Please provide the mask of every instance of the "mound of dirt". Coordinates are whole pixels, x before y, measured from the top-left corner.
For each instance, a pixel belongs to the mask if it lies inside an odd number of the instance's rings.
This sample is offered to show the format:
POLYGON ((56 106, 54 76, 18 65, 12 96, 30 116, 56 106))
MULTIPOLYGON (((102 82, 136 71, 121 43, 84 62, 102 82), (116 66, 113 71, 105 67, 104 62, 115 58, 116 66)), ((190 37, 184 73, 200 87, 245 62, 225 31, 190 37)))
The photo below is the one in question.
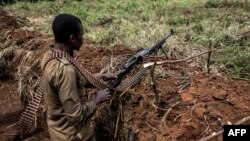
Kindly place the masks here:
POLYGON ((0 27, 0 31, 3 30, 5 30, 7 27, 7 29, 9 28, 13 28, 13 29, 18 27, 18 25, 17 21, 10 16, 8 16, 7 12, 6 12, 1 9, 0 10, 0 22, 1 20, 0 27))
MULTIPOLYGON (((155 141, 176 140, 197 140, 213 133, 221 129, 223 124, 234 123, 243 118, 250 115, 250 96, 250 86, 247 82, 233 80, 216 73, 208 75, 198 67, 192 67, 187 63, 183 62, 178 64, 168 64, 157 66, 151 70, 149 69, 146 75, 137 86, 123 93, 116 93, 111 101, 101 106, 96 113, 94 117, 93 123, 95 123, 97 140, 127 140, 134 135, 130 133, 136 133, 136 140, 151 140, 155 141)), ((35 85, 34 85, 41 73, 40 66, 40 60, 53 42, 52 38, 37 31, 32 30, 23 23, 19 23, 5 12, 0 9, 0 53, 9 52, 2 55, 3 65, 0 64, 0 74, 3 72, 5 77, 1 77, 0 82, 0 115, 11 113, 13 118, 0 118, 0 133, 1 139, 6 140, 10 139, 13 134, 13 126, 17 121, 15 112, 22 108, 21 96, 26 95, 31 95, 35 85)), ((118 47, 112 49, 100 46, 92 45, 83 45, 80 51, 75 54, 77 58, 82 65, 93 73, 113 72, 121 67, 122 62, 135 52, 123 47, 118 47)), ((42 130, 32 136, 31 140, 41 140, 45 138, 49 138, 44 120, 39 122, 39 125, 42 130)), ((132 76, 138 69, 134 69, 127 77, 132 76)), ((153 60, 155 58, 146 58, 147 61, 153 60)), ((32 99, 32 96, 27 99, 32 99)))
POLYGON ((175 84, 179 80, 170 78, 162 79, 158 81, 158 90, 164 104, 159 104, 161 109, 157 109, 153 104, 142 99, 143 100, 137 101, 138 94, 143 97, 146 96, 149 101, 153 101, 154 93, 150 84, 151 83, 140 85, 136 88, 136 96, 135 101, 137 104, 133 111, 135 116, 132 117, 131 126, 135 129, 140 129, 139 138, 141 140, 146 140, 150 138, 155 140, 197 140, 220 130, 223 124, 234 123, 243 118, 249 116, 249 110, 250 102, 248 96, 250 85, 242 81, 234 81, 221 76, 208 76, 201 72, 196 72, 191 74, 192 79, 190 88, 183 90, 176 91, 177 88, 175 84))

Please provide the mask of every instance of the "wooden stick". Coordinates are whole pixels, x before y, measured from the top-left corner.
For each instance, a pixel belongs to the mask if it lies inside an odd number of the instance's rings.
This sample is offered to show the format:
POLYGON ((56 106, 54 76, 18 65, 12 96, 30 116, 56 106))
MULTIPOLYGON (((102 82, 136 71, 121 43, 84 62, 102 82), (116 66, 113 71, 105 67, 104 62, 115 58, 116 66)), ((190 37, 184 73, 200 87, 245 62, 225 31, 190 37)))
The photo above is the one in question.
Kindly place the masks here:
MULTIPOLYGON (((206 137, 199 140, 200 141, 207 141, 213 138, 222 134, 223 133, 223 129, 221 130, 216 133, 214 133, 206 137)), ((242 119, 236 123, 235 124, 235 125, 239 125, 244 123, 250 120, 250 116, 246 117, 242 119)))
POLYGON ((210 68, 211 58, 211 54, 212 42, 210 41, 209 45, 209 49, 210 51, 208 53, 207 63, 207 67, 208 75, 210 75, 210 68))
POLYGON ((145 123, 152 129, 160 133, 162 132, 158 129, 154 127, 147 122, 145 123))
MULTIPOLYGON (((159 65, 169 63, 167 64, 173 63, 171 64, 175 63, 179 63, 184 62, 191 59, 201 56, 208 53, 208 52, 212 52, 217 50, 221 48, 215 48, 217 49, 212 49, 207 51, 194 56, 192 56, 188 58, 177 60, 168 60, 160 61, 156 62, 156 65, 159 65)), ((146 68, 150 67, 150 66, 154 65, 154 62, 151 62, 143 64, 143 67, 146 68)))
POLYGON ((115 129, 114 139, 116 139, 117 135, 118 128, 121 115, 121 113, 122 107, 120 103, 119 108, 119 110, 117 119, 115 129))
POLYGON ((157 106, 160 106, 158 105, 159 103, 159 96, 156 86, 156 79, 154 75, 155 65, 156 67, 156 61, 152 67, 151 66, 151 70, 152 84, 155 95, 157 106))
MULTIPOLYGON (((163 122, 166 127, 166 125, 165 121, 168 115, 174 106, 178 105, 180 102, 179 101, 177 102, 171 106, 168 110, 164 115, 162 119, 162 124, 163 122)), ((162 126, 162 125, 161 124, 161 126, 162 126)))
POLYGON ((159 107, 160 107, 160 109, 158 108, 157 107, 157 111, 156 111, 158 115, 162 115, 163 111, 161 110, 162 107, 160 102, 160 98, 157 90, 156 83, 156 79, 154 73, 155 68, 156 64, 156 61, 152 67, 151 66, 151 70, 152 84, 155 96, 156 101, 155 102, 156 106, 159 107))

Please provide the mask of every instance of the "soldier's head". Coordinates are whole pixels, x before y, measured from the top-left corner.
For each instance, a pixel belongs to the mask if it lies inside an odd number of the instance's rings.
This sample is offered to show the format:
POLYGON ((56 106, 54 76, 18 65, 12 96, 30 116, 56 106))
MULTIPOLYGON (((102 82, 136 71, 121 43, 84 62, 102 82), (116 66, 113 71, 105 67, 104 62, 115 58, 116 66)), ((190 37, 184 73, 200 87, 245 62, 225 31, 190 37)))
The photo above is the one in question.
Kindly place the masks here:
POLYGON ((53 22, 52 27, 53 32, 55 40, 56 43, 60 43, 65 44, 74 50, 79 50, 81 46, 83 43, 83 27, 81 22, 80 19, 75 16, 68 14, 61 14, 57 16, 56 16, 53 22))

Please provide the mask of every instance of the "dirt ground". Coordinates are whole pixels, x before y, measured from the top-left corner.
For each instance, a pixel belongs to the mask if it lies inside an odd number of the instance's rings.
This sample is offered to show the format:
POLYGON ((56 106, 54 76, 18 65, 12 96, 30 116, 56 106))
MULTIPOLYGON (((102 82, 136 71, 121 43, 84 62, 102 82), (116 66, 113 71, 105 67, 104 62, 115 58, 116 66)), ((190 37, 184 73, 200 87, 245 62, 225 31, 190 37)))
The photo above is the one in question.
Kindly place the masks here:
MULTIPOLYGON (((243 81, 232 80, 220 73, 213 73, 209 75, 202 69, 198 67, 191 67, 187 62, 176 64, 168 64, 157 66, 154 71, 155 83, 152 81, 150 69, 140 83, 133 88, 124 93, 119 94, 116 98, 119 102, 119 108, 115 108, 116 115, 109 118, 115 123, 111 127, 110 136, 128 136, 122 131, 130 129, 138 130, 136 140, 143 141, 147 140, 152 141, 179 140, 198 140, 222 129, 223 124, 234 123, 245 117, 250 115, 250 84, 243 81), (157 101, 153 87, 154 83, 156 87, 156 92, 159 96, 159 101, 157 101)), ((0 51, 13 46, 18 47, 15 49, 23 49, 34 52, 36 59, 41 59, 43 55, 53 43, 52 38, 37 31, 30 29, 26 20, 17 20, 12 17, 8 16, 6 12, 0 10, 0 51)), ((0 115, 6 115, 0 118, 0 140, 12 140, 15 133, 13 126, 17 121, 19 113, 14 113, 22 108, 19 86, 19 81, 16 68, 8 68, 0 65, 0 71, 9 73, 0 77, 0 115)), ((119 68, 123 61, 135 52, 123 47, 118 47, 112 49, 100 46, 84 44, 81 49, 76 55, 79 61, 89 70, 93 73, 104 72, 112 72, 119 68)), ((31 136, 29 140, 47 140, 49 137, 45 126, 43 126, 43 130, 31 136)), ((127 137, 116 137, 112 139, 109 137, 110 140, 122 140, 127 137)), ((99 140, 103 139, 102 134, 97 132, 99 140)), ((109 125, 102 124, 102 129, 109 125)), ((221 140, 221 136, 217 138, 213 140, 221 140)), ((129 75, 135 74, 136 69, 129 75)), ((154 58, 147 58, 148 61, 154 58)))

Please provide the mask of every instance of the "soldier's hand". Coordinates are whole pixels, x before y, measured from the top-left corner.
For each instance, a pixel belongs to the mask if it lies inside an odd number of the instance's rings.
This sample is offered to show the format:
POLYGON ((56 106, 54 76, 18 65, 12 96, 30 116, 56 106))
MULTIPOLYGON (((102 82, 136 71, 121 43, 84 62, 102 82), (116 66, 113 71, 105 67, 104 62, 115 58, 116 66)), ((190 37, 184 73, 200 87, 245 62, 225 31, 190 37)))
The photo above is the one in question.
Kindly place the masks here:
POLYGON ((110 99, 111 97, 110 92, 108 88, 98 91, 96 97, 95 96, 94 100, 96 104, 97 105, 102 103, 110 99))

